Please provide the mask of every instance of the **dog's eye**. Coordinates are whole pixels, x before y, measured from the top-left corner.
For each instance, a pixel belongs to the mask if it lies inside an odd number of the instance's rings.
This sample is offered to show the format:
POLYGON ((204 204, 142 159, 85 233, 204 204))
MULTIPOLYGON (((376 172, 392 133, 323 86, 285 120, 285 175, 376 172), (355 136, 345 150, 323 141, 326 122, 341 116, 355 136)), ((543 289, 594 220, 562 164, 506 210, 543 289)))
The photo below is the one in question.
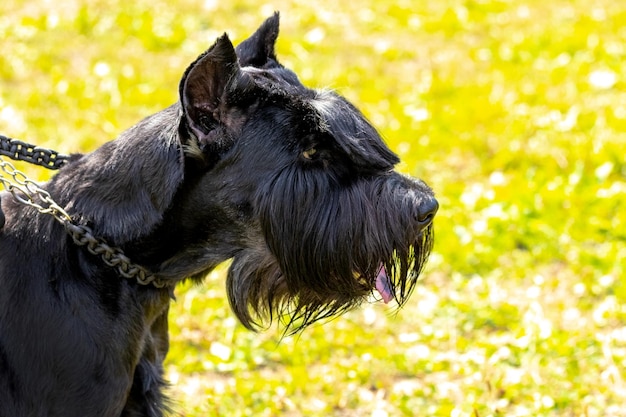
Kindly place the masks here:
POLYGON ((315 154, 316 156, 317 152, 316 148, 312 147, 302 152, 302 156, 306 159, 308 160, 312 160, 315 154))

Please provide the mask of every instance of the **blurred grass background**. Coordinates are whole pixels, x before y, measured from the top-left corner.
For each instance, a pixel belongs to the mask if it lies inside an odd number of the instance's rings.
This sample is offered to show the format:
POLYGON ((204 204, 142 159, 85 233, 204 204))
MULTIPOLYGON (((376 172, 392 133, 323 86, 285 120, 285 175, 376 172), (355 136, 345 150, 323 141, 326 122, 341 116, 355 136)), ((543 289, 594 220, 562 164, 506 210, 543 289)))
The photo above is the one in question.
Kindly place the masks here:
MULTIPOLYGON (((437 244, 423 280, 406 308, 396 314, 393 307, 374 304, 285 340, 277 328, 253 335, 237 324, 225 300, 222 270, 211 274, 202 288, 182 288, 171 315, 172 348, 166 365, 178 416, 626 416, 626 175, 626 4, 612 0, 570 0, 312 1, 76 0, 5 0, 0 3, 0 133, 68 152, 89 152, 147 115, 176 101, 177 85, 185 67, 226 30, 236 42, 245 38, 276 9, 282 12, 278 56, 310 86, 336 88, 363 109, 403 160, 400 170, 425 179, 436 190, 441 207, 436 220, 437 244)), ((22 166, 29 175, 43 179, 47 172, 22 166)))

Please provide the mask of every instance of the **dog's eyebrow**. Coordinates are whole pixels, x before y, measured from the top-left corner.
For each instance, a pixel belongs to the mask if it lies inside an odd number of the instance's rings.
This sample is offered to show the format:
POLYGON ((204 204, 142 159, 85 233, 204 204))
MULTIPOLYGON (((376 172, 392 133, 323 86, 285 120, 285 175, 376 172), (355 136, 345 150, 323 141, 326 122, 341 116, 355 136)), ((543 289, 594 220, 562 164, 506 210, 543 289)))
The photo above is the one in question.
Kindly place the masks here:
POLYGON ((333 113, 333 105, 337 100, 336 96, 329 90, 325 89, 321 89, 319 90, 315 90, 315 96, 310 102, 314 109, 325 119, 329 118, 333 113))

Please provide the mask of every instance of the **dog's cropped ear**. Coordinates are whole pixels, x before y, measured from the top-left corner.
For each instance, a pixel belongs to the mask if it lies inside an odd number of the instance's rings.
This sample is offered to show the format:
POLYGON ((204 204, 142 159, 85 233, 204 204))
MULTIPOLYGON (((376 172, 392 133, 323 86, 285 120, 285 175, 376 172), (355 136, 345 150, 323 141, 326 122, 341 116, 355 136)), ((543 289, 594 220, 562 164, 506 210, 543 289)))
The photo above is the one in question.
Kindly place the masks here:
POLYGON ((186 71, 180 83, 179 90, 183 116, 191 133, 196 136, 200 143, 210 143, 221 139, 214 132, 218 126, 227 126, 234 122, 229 116, 229 110, 236 101, 247 95, 246 92, 255 84, 250 76, 241 71, 235 50, 228 36, 225 34, 217 40, 215 44, 193 62, 186 71))
POLYGON ((258 68, 264 68, 279 67, 275 52, 275 45, 279 32, 279 13, 275 12, 273 16, 269 18, 258 28, 256 32, 237 46, 236 53, 239 58, 241 66, 250 66, 258 68))

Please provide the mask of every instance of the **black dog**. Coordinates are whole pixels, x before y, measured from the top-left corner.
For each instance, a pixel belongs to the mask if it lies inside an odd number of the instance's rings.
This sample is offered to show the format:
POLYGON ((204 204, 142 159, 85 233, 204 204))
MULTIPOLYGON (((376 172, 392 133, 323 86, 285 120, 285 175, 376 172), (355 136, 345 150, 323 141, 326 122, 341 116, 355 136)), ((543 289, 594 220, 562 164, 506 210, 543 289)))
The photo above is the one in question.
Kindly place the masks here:
POLYGON ((45 188, 78 224, 89 226, 95 234, 156 275, 163 288, 126 279, 73 241, 58 222, 4 194, 1 205, 7 221, 0 231, 0 416, 162 416, 166 411, 162 362, 168 350, 167 312, 174 285, 188 278, 199 281, 222 261, 233 259, 226 282, 231 307, 245 327, 255 329, 277 319, 290 331, 298 331, 317 320, 339 314, 359 305, 376 291, 386 302, 393 298, 402 306, 411 292, 432 245, 432 220, 438 206, 428 185, 392 171, 399 159, 387 148, 377 132, 354 106, 334 92, 310 90, 301 84, 296 75, 278 62, 273 48, 278 34, 278 15, 273 16, 235 49, 225 34, 186 70, 180 84, 180 102, 146 119, 90 154, 73 156, 45 188))

